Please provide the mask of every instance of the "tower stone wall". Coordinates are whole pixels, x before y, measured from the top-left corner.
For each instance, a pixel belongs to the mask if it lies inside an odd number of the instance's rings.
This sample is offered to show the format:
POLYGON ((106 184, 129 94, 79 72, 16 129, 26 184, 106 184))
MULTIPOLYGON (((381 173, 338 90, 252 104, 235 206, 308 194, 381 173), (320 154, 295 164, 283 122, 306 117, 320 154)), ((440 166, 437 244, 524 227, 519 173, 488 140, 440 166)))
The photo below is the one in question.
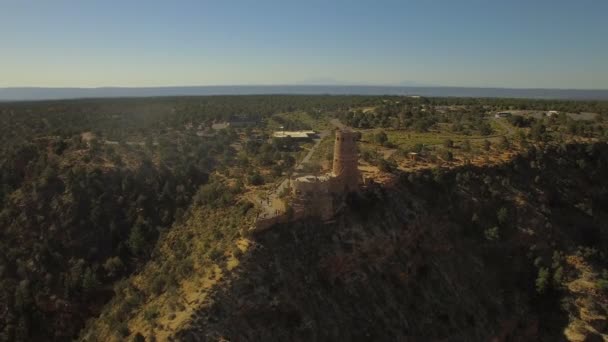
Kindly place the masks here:
POLYGON ((358 191, 360 176, 358 168, 357 134, 350 130, 343 130, 337 129, 335 132, 335 137, 333 163, 333 167, 332 172, 335 179, 336 186, 338 191, 344 191, 349 192, 358 191))

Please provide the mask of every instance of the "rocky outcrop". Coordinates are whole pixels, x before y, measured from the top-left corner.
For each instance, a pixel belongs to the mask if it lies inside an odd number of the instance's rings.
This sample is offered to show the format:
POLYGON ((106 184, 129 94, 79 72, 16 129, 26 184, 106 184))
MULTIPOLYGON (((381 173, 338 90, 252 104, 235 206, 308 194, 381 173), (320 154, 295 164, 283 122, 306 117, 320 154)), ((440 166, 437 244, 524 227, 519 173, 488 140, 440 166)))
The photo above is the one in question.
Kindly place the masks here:
POLYGON ((372 188, 348 199, 346 207, 330 223, 310 218, 277 225, 254 236, 256 247, 243 256, 241 262, 209 296, 209 300, 196 311, 189 326, 176 334, 175 338, 187 341, 227 340, 234 341, 418 340, 497 341, 521 340, 558 341, 562 340, 589 341, 604 336, 607 295, 597 289, 593 278, 588 277, 571 262, 580 253, 580 265, 588 265, 590 274, 596 274, 606 262, 596 251, 607 246, 606 209, 600 204, 608 199, 601 189, 607 186, 602 176, 608 167, 608 154, 584 154, 585 148, 573 147, 563 151, 538 151, 516 159, 511 164, 487 168, 471 167, 444 172, 440 170, 404 176, 393 188, 372 188), (593 171, 579 169, 583 163, 593 166, 593 171), (584 225, 584 229, 572 227, 572 221, 584 225), (594 201, 581 210, 579 203, 589 203, 589 197, 594 201))

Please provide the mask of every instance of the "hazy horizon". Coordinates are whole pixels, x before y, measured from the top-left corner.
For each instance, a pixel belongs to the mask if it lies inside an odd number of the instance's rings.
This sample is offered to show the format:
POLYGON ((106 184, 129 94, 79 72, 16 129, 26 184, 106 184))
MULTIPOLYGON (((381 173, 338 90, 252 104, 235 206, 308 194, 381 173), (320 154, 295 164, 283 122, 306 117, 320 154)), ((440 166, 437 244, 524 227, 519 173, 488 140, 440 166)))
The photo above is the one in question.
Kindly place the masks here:
POLYGON ((0 101, 54 100, 69 99, 96 98, 156 97, 175 96, 251 95, 393 95, 402 96, 415 95, 429 97, 475 97, 498 98, 514 98, 580 100, 608 100, 608 90, 547 89, 537 88, 491 88, 457 87, 398 86, 332 85, 262 85, 228 86, 219 86, 151 87, 126 87, 74 88, 43 88, 35 87, 13 88, 0 88, 0 101))
POLYGON ((41 86, 37 85, 17 86, 0 86, 0 89, 102 89, 149 89, 172 88, 185 88, 242 87, 360 87, 383 88, 458 88, 481 89, 530 90, 577 90, 584 91, 588 90, 595 91, 608 91, 608 88, 581 88, 555 87, 518 87, 496 86, 470 86, 415 83, 410 84, 406 83, 401 84, 363 83, 355 83, 341 82, 331 83, 295 82, 293 83, 278 83, 258 84, 254 83, 248 84, 196 84, 188 85, 172 84, 164 85, 164 84, 140 86, 122 85, 81 86, 41 86))
POLYGON ((329 85, 465 87, 522 89, 608 89, 608 46, 605 42, 608 26, 604 17, 608 10, 608 2, 585 0, 577 2, 540 0, 532 2, 520 0, 499 3, 477 0, 453 1, 383 1, 374 3, 309 1, 305 2, 273 1, 214 3, 191 1, 128 3, 116 0, 83 2, 68 0, 49 2, 8 1, 0 14, 0 39, 3 45, 3 57, 0 63, 0 87, 53 87, 66 88, 206 86, 262 86, 316 84, 329 85))

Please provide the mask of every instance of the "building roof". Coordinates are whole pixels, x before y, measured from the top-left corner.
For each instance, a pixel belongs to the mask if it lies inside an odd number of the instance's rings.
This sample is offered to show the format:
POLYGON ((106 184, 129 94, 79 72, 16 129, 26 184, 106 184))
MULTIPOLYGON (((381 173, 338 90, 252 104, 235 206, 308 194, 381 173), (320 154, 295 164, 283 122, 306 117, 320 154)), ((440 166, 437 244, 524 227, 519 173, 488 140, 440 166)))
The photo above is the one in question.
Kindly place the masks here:
POLYGON ((213 123, 212 125, 212 129, 217 130, 225 129, 229 127, 229 123, 227 122, 220 122, 218 123, 213 123))
POLYGON ((278 138, 285 138, 289 137, 294 138, 310 138, 311 136, 317 134, 313 131, 277 131, 273 133, 273 137, 278 138))
POLYGON ((330 174, 327 174, 319 176, 312 175, 308 175, 296 178, 295 180, 298 182, 306 183, 323 182, 330 180, 331 176, 330 174))

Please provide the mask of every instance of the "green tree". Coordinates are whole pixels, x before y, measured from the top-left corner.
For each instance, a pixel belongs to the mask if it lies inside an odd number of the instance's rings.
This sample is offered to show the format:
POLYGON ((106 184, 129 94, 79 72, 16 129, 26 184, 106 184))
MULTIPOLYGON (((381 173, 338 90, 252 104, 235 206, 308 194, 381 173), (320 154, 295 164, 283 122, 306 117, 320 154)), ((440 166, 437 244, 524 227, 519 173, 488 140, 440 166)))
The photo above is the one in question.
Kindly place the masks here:
POLYGON ((497 241, 499 238, 499 228, 495 226, 495 227, 490 228, 485 230, 484 233, 485 238, 489 241, 497 241))
POLYGON ((142 225, 136 224, 132 229, 129 235, 128 241, 128 245, 133 255, 139 255, 143 252, 145 248, 146 242, 144 234, 142 230, 142 225))
POLYGON ((374 142, 380 145, 384 146, 389 142, 387 134, 383 131, 380 131, 374 135, 374 142))
POLYGON ((389 161, 383 158, 380 158, 378 161, 378 167, 380 171, 385 172, 393 172, 396 168, 397 167, 395 163, 391 161, 389 161))
POLYGON ((532 139, 537 141, 541 141, 545 140, 545 136, 546 128, 544 124, 540 121, 537 121, 530 129, 530 130, 529 134, 532 139))
POLYGON ((82 286, 85 291, 93 291, 99 287, 100 283, 98 279, 95 271, 89 267, 87 267, 84 273, 82 280, 82 286))
POLYGON ((18 319, 17 328, 16 326, 15 333, 15 341, 29 341, 30 329, 26 315, 20 315, 18 319))
POLYGON ((491 135, 493 132, 491 125, 486 122, 482 122, 480 125, 479 130, 481 135, 486 136, 491 135))
POLYGON ((15 306, 20 313, 25 313, 33 303, 33 300, 30 289, 30 284, 28 280, 22 280, 17 286, 15 290, 15 301, 14 299, 15 306))
POLYGON ((510 143, 508 139, 504 136, 503 135, 500 139, 499 143, 499 147, 503 150, 508 150, 510 147, 510 143))
POLYGON ((115 256, 109 258, 104 262, 103 267, 109 277, 113 277, 118 275, 123 271, 124 267, 124 265, 122 261, 119 256, 115 256))
POLYGON ((451 151, 447 150, 441 150, 440 153, 440 157, 444 160, 448 162, 454 161, 453 160, 453 154, 451 151))
POLYGON ((491 142, 489 140, 485 139, 484 138, 483 144, 483 148, 485 151, 489 151, 491 147, 491 142))
POLYGON ((555 287, 557 287, 561 286, 563 275, 563 268, 560 266, 554 270, 553 280, 555 287))
POLYGON ((82 283, 82 279, 84 272, 85 261, 82 259, 80 259, 74 263, 70 269, 68 276, 66 280, 66 287, 70 290, 78 289, 82 283))
POLYGON ((252 185, 256 186, 264 184, 264 180, 262 176, 258 173, 257 172, 252 174, 248 177, 248 181, 250 185, 252 185))
POLYGON ((296 162, 295 158, 293 156, 289 155, 285 155, 283 159, 283 163, 284 167, 289 168, 295 166, 296 162))
POLYGON ((137 332, 133 337, 132 341, 135 342, 146 342, 146 340, 144 336, 141 333, 137 332))
POLYGON ((537 292, 541 294, 545 292, 549 283, 549 278, 550 274, 548 268, 543 268, 539 269, 537 278, 536 279, 535 283, 537 292))
POLYGON ((499 224, 502 225, 507 222, 508 216, 508 212, 507 208, 503 207, 501 207, 497 212, 497 219, 499 224))
POLYGON ((424 145, 420 143, 417 143, 412 147, 411 152, 420 153, 422 153, 424 149, 424 145))
POLYGON ((282 166, 277 164, 271 167, 271 175, 276 178, 281 176, 283 172, 283 168, 281 167, 282 166))

